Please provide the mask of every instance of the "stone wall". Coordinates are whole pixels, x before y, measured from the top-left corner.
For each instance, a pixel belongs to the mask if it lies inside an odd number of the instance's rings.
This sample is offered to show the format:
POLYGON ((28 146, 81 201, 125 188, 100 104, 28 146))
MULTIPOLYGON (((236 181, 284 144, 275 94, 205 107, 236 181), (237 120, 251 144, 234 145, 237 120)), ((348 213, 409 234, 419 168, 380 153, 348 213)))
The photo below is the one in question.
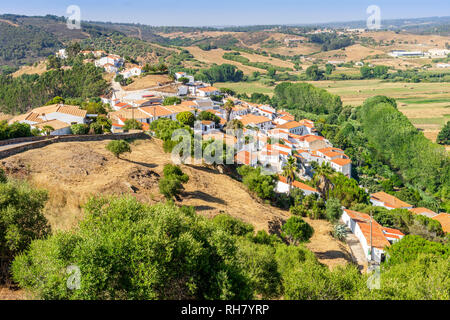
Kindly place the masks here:
MULTIPOLYGON (((11 140, 19 140, 19 142, 16 141, 12 143, 24 143, 29 142, 27 144, 9 148, 4 150, 0 151, 0 159, 6 158, 14 155, 20 153, 30 150, 44 147, 53 143, 70 142, 81 142, 94 141, 115 140, 138 139, 151 139, 151 137, 145 133, 139 132, 141 133, 121 134, 93 135, 79 135, 81 136, 73 135, 63 136, 49 137, 45 137, 46 139, 27 140, 13 139, 11 140)), ((37 138, 43 138, 41 137, 34 137, 37 138)), ((3 145, 13 144, 11 143, 3 145)))

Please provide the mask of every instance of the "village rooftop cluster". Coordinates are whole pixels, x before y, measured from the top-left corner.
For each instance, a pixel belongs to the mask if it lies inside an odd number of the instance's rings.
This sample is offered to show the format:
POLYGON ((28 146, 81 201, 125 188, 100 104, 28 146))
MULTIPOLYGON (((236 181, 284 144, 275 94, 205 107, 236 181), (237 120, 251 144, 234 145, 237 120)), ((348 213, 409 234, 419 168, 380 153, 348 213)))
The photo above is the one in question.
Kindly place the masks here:
MULTIPOLYGON (((189 112, 196 116, 202 112, 208 112, 218 117, 221 122, 207 121, 197 122, 194 128, 196 134, 201 134, 203 140, 219 140, 235 150, 234 159, 236 164, 262 168, 267 172, 278 175, 279 179, 275 191, 279 193, 289 193, 292 188, 300 189, 307 195, 315 194, 320 197, 319 192, 314 188, 300 181, 289 182, 282 175, 283 169, 291 157, 295 158, 298 168, 298 177, 303 181, 311 180, 314 175, 314 166, 327 164, 337 172, 351 178, 352 162, 342 149, 336 148, 326 139, 318 134, 313 121, 306 119, 297 121, 293 115, 283 110, 277 110, 269 105, 255 104, 240 100, 222 93, 219 89, 200 81, 195 81, 194 77, 183 72, 175 73, 176 93, 162 92, 155 88, 119 94, 115 89, 110 95, 101 97, 102 102, 111 106, 107 116, 112 122, 112 134, 122 134, 126 120, 135 120, 141 122, 143 131, 150 132, 150 123, 164 118, 176 121, 180 113, 189 112), (226 133, 227 122, 237 120, 242 123, 244 136, 250 137, 251 143, 243 143, 237 136, 226 133), (166 97, 178 97, 183 99, 181 103, 173 105, 162 105, 166 97), (228 113, 224 106, 230 99, 233 103, 232 111, 228 113), (224 96, 222 101, 213 100, 212 96, 224 96)), ((52 127, 51 136, 72 135, 71 126, 75 124, 86 124, 99 115, 91 115, 77 106, 58 104, 33 109, 27 113, 11 119, 9 123, 20 122, 41 130, 45 127, 52 127)), ((384 228, 366 214, 345 209, 342 219, 359 240, 370 261, 380 262, 384 260, 384 248, 405 236, 399 230, 384 228)), ((371 195, 370 201, 375 206, 383 207, 390 210, 400 208, 409 210, 413 213, 426 216, 439 221, 445 232, 450 232, 449 214, 438 214, 426 208, 415 208, 411 205, 383 192, 371 195)), ((125 60, 119 56, 99 51, 87 51, 83 54, 93 54, 97 59, 94 65, 104 68, 105 72, 118 73, 125 60)), ((143 70, 137 66, 120 72, 125 78, 139 76, 143 70)), ((62 58, 67 57, 64 49, 57 53, 62 58)))

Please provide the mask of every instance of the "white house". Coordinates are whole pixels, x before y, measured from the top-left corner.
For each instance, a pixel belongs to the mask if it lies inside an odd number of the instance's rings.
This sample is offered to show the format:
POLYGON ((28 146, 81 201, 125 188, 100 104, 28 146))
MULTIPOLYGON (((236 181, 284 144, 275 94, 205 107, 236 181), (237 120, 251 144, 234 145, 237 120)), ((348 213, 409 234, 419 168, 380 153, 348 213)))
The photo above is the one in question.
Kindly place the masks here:
POLYGON ((367 214, 346 209, 345 208, 341 219, 358 239, 366 256, 367 260, 379 263, 383 262, 385 258, 385 248, 390 246, 393 243, 398 241, 404 237, 403 233, 396 229, 387 228, 383 227, 379 224, 367 214))
POLYGON ((197 95, 201 97, 208 97, 216 95, 220 95, 220 90, 214 87, 210 86, 208 87, 197 88, 197 95))
POLYGON ((129 77, 140 76, 142 73, 142 69, 139 67, 132 67, 134 68, 127 69, 121 72, 120 74, 126 79, 131 78, 129 77))
POLYGON ((41 122, 31 126, 32 128, 36 128, 40 130, 42 132, 44 132, 47 128, 48 127, 53 129, 50 133, 51 136, 65 135, 69 135, 72 134, 71 127, 71 125, 67 123, 57 120, 51 120, 49 121, 41 122))
POLYGON ((76 106, 67 105, 59 104, 54 105, 46 106, 34 109, 26 114, 15 117, 9 121, 10 124, 15 122, 26 123, 32 125, 53 120, 58 120, 65 123, 70 125, 77 124, 82 124, 86 122, 87 111, 83 110, 76 106))
MULTIPOLYGON (((302 190, 306 196, 307 195, 315 194, 319 197, 319 193, 318 190, 312 187, 298 181, 293 181, 292 183, 292 187, 295 188, 302 190)), ((290 191, 290 187, 287 181, 286 177, 280 176, 279 175, 279 180, 276 187, 275 191, 278 193, 287 193, 290 191)))
POLYGON ((399 209, 408 209, 408 210, 413 208, 413 205, 407 203, 391 195, 384 192, 379 192, 370 195, 370 202, 375 206, 379 206, 387 208, 388 210, 399 209))
POLYGON ((237 117, 238 121, 239 120, 243 123, 244 127, 250 126, 251 127, 255 127, 261 130, 270 130, 272 126, 272 120, 268 118, 263 116, 259 116, 251 114, 246 114, 248 115, 237 117))

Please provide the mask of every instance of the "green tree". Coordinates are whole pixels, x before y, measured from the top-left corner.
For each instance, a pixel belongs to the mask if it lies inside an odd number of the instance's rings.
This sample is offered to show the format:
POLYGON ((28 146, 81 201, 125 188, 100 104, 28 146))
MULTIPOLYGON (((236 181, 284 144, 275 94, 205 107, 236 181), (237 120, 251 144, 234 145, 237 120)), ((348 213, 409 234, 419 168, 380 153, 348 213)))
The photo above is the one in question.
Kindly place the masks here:
POLYGON ((216 299, 231 300, 252 299, 254 293, 246 265, 238 252, 238 246, 235 238, 205 218, 196 215, 194 211, 187 208, 179 208, 170 204, 161 204, 149 206, 140 203, 132 197, 114 198, 92 199, 84 206, 85 218, 75 231, 57 233, 45 240, 35 241, 27 252, 16 257, 12 267, 14 278, 22 288, 29 290, 39 299, 64 300, 179 300, 189 299, 200 300, 216 299), (70 275, 64 270, 71 265, 79 266, 81 275, 80 290, 69 290, 66 285, 70 275))
POLYGON ((177 121, 179 121, 182 125, 186 125, 190 127, 193 127, 196 119, 195 117, 191 112, 187 111, 186 112, 182 112, 177 115, 177 121))
POLYGON ((124 131, 137 130, 142 130, 143 126, 143 124, 135 119, 128 119, 123 123, 125 124, 123 128, 124 131))
POLYGON ((306 74, 309 79, 315 81, 321 80, 323 77, 323 71, 318 69, 320 68, 316 65, 311 65, 313 66, 308 67, 306 71, 306 74))
POLYGON ((339 221, 343 213, 342 206, 339 200, 340 199, 333 198, 329 198, 326 204, 326 214, 327 220, 333 223, 335 223, 339 221))
POLYGON ((180 98, 176 97, 166 97, 163 102, 163 105, 166 106, 176 105, 181 103, 183 101, 180 98))
POLYGON ((10 268, 9 266, 14 256, 27 249, 32 240, 44 238, 50 233, 50 226, 43 213, 44 207, 48 198, 47 191, 33 189, 26 182, 13 181, 7 182, 2 174, 0 185, 0 279, 1 283, 9 275, 2 273, 10 268))
POLYGON ((294 157, 290 157, 288 160, 287 164, 283 167, 283 171, 282 175, 287 179, 287 182, 289 186, 289 195, 291 194, 292 188, 292 183, 295 181, 297 168, 297 162, 295 158, 294 157))
POLYGON ((130 145, 127 141, 123 140, 116 140, 109 142, 106 148, 106 149, 112 153, 118 158, 119 158, 121 154, 127 153, 131 153, 131 149, 130 145))
POLYGON ((331 75, 333 71, 337 70, 336 69, 336 66, 332 64, 326 64, 326 69, 325 73, 328 75, 331 75))
POLYGON ((164 177, 160 180, 159 185, 159 189, 161 194, 162 194, 169 200, 173 199, 174 197, 177 198, 184 188, 183 185, 189 181, 189 177, 187 174, 183 173, 180 167, 173 165, 169 164, 164 167, 164 177))
POLYGON ((231 114, 235 105, 233 101, 234 100, 228 99, 225 104, 224 107, 225 112, 226 110, 226 118, 227 124, 231 119, 231 114))
POLYGON ((85 124, 74 124, 76 125, 72 125, 71 128, 72 134, 77 135, 85 135, 89 133, 89 126, 85 124))
POLYGON ((439 144, 446 145, 450 145, 450 121, 448 121, 444 127, 440 132, 438 135, 436 142, 439 144))
POLYGON ((289 218, 286 222, 282 227, 283 235, 292 243, 297 244, 300 242, 306 242, 312 237, 314 233, 314 229, 306 222, 300 217, 296 216, 289 218))

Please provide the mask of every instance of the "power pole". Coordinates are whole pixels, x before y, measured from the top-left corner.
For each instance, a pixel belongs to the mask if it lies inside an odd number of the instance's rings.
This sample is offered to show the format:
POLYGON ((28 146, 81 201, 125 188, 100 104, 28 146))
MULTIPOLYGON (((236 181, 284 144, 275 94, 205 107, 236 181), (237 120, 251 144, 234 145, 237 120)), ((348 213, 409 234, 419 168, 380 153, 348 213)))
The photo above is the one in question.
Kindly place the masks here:
POLYGON ((372 221, 373 219, 373 214, 371 209, 370 214, 370 259, 372 262, 373 256, 373 229, 372 231, 373 225, 372 221))

